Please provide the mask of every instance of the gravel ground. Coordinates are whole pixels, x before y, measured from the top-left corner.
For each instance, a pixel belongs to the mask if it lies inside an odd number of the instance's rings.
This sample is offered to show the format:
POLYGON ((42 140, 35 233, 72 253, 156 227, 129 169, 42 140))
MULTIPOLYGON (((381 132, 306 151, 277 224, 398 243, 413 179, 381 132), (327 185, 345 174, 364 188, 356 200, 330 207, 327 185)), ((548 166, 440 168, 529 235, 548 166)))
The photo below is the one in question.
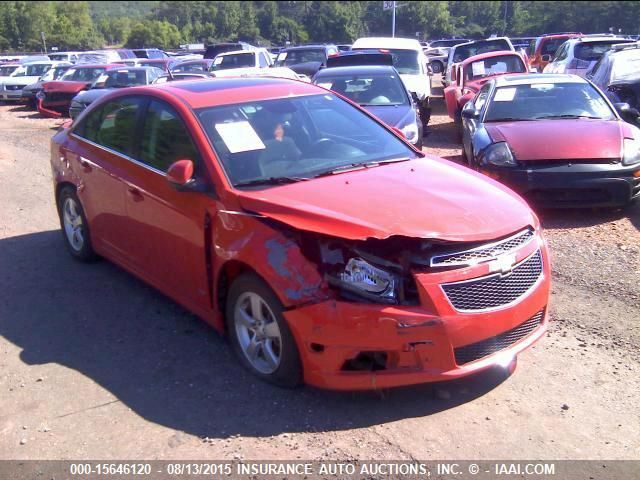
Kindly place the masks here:
MULTIPOLYGON (((0 291, 0 459, 341 459, 640 459, 640 371, 638 314, 640 310, 640 204, 621 211, 539 211, 549 241, 553 260, 552 320, 548 336, 520 356, 518 370, 507 380, 499 370, 455 382, 368 393, 335 393, 308 388, 286 391, 258 382, 238 365, 225 341, 196 317, 107 261, 88 266, 72 261, 63 249, 52 196, 49 163, 49 141, 60 120, 47 120, 21 107, 0 105, 0 291)), ((435 101, 433 118, 427 132, 426 150, 458 161, 460 150, 441 101, 435 101)))

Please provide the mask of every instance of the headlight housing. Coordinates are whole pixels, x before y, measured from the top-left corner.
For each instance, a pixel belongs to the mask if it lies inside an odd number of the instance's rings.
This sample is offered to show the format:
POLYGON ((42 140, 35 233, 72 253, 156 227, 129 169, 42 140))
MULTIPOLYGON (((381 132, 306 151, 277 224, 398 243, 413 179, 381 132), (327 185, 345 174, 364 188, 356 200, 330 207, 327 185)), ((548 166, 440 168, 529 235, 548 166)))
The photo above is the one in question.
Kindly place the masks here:
POLYGON ((401 131, 405 137, 409 142, 413 143, 417 142, 419 134, 418 127, 416 122, 413 122, 401 128, 401 131))
POLYGON ((345 290, 373 301, 377 301, 387 303, 396 303, 397 298, 396 294, 397 290, 398 280, 395 275, 372 265, 361 258, 356 257, 349 260, 341 273, 334 280, 345 290))
POLYGON ((511 167, 516 166, 516 161, 507 143, 505 142, 500 142, 489 145, 482 155, 482 163, 485 165, 491 165, 501 167, 511 167))
POLYGON ((624 138, 624 146, 623 153, 622 164, 628 166, 633 165, 640 162, 640 143, 634 139, 628 139, 624 138))

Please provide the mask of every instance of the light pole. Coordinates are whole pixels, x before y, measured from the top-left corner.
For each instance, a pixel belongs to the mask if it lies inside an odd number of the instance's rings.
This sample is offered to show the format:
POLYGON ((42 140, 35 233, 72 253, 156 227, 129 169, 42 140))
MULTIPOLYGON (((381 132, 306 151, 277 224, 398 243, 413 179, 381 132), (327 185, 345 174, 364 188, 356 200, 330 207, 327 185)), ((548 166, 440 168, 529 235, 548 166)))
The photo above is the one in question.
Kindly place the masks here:
POLYGON ((41 32, 41 38, 43 43, 44 53, 47 54, 47 50, 45 37, 45 33, 43 32, 41 32))

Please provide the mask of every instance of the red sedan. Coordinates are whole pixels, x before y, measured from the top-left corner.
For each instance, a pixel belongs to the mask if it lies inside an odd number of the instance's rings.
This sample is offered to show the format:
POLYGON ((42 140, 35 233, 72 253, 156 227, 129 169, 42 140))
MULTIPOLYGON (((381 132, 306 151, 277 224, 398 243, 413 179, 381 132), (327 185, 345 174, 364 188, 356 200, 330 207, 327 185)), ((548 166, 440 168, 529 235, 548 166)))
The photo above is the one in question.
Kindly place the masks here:
POLYGON ((312 84, 273 78, 235 78, 177 82, 151 87, 135 87, 114 92, 93 103, 73 124, 53 137, 51 160, 56 198, 64 239, 71 255, 85 261, 101 255, 149 283, 219 329, 227 332, 242 363, 259 377, 279 385, 294 386, 301 382, 334 389, 370 389, 452 379, 496 366, 515 367, 515 356, 542 336, 547 324, 550 273, 549 258, 538 220, 523 200, 499 183, 469 169, 417 151, 397 133, 354 104, 312 84))

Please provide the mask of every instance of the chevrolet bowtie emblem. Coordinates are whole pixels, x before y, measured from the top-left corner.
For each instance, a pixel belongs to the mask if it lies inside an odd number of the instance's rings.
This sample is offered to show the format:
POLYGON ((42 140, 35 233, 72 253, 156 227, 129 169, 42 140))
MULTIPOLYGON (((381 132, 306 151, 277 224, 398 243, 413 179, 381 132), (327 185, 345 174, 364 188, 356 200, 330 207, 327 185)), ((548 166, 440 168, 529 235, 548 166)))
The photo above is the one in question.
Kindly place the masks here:
POLYGON ((506 255, 501 255, 494 260, 489 263, 489 267, 491 272, 499 272, 505 275, 511 273, 512 269, 516 262, 516 258, 515 254, 504 254, 506 255))

